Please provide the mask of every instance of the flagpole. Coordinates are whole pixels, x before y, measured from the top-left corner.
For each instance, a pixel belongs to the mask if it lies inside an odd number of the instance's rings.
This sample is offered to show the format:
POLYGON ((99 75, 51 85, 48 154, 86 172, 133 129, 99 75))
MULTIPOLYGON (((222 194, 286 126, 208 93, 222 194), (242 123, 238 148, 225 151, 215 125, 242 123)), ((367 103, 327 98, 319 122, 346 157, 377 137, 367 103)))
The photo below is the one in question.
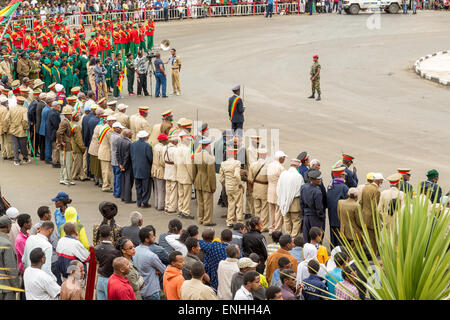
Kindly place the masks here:
POLYGON ((8 29, 9 25, 12 20, 13 15, 15 11, 10 15, 10 16, 8 21, 5 27, 5 28, 2 33, 0 37, 0 43, 3 39, 4 35, 8 29))

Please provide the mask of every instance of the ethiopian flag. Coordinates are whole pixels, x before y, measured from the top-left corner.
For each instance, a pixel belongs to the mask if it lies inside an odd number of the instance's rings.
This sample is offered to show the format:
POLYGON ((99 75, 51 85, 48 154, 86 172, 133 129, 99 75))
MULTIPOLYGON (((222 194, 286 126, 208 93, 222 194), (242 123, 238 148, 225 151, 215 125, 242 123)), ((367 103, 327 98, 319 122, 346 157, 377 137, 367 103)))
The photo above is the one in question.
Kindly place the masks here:
POLYGON ((12 0, 5 8, 0 11, 0 21, 8 17, 15 12, 18 7, 22 2, 22 0, 12 0))

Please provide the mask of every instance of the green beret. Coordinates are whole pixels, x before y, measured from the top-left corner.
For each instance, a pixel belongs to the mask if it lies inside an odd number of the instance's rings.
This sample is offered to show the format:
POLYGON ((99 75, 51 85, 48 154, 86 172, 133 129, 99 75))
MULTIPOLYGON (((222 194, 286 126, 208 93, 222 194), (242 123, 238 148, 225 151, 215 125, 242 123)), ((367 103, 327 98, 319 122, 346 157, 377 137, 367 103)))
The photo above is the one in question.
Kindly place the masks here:
POLYGON ((435 178, 439 177, 439 174, 437 170, 433 169, 429 170, 426 174, 427 177, 430 181, 431 180, 435 178))
POLYGON ((55 61, 54 64, 56 66, 60 66, 60 62, 59 61, 55 61))
POLYGON ((47 65, 51 63, 51 60, 47 58, 44 60, 44 64, 47 65))

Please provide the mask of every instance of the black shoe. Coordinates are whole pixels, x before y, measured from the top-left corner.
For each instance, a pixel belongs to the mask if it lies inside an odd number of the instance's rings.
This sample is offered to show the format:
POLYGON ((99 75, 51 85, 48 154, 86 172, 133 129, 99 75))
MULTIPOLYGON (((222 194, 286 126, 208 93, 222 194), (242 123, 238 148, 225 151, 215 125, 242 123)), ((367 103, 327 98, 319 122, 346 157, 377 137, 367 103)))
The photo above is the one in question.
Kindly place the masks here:
POLYGON ((136 201, 135 200, 132 200, 128 201, 123 201, 126 203, 136 203, 136 201))
POLYGON ((244 219, 249 219, 253 216, 252 215, 248 213, 244 215, 244 219))
POLYGON ((193 220, 194 218, 194 216, 190 215, 183 215, 182 213, 182 218, 189 219, 193 220))
POLYGON ((52 167, 55 168, 61 168, 61 165, 59 164, 52 164, 52 167))
POLYGON ((162 96, 162 98, 168 98, 168 96, 162 96))
POLYGON ((204 224, 204 226, 216 226, 216 223, 212 223, 210 224, 204 224))
POLYGON ((315 95, 313 93, 312 95, 307 98, 314 99, 315 97, 315 95))
POLYGON ((316 101, 320 101, 321 100, 321 96, 319 95, 316 100, 316 101))
POLYGON ((151 208, 151 205, 147 203, 148 204, 143 203, 142 205, 141 203, 141 207, 144 208, 151 208))

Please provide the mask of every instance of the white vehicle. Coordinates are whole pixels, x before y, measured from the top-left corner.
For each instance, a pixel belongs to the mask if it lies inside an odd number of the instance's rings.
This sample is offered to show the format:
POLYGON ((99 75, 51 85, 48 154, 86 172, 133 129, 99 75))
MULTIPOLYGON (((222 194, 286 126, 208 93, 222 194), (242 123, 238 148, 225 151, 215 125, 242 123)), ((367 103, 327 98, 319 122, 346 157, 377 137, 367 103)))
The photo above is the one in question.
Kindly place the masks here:
MULTIPOLYGON (((383 10, 388 13, 395 14, 399 12, 402 6, 402 1, 400 0, 385 1, 381 0, 343 0, 343 7, 344 11, 348 14, 358 14, 360 10, 364 11, 368 10, 372 11, 375 10, 383 10)), ((407 0, 408 4, 410 2, 407 0)))

